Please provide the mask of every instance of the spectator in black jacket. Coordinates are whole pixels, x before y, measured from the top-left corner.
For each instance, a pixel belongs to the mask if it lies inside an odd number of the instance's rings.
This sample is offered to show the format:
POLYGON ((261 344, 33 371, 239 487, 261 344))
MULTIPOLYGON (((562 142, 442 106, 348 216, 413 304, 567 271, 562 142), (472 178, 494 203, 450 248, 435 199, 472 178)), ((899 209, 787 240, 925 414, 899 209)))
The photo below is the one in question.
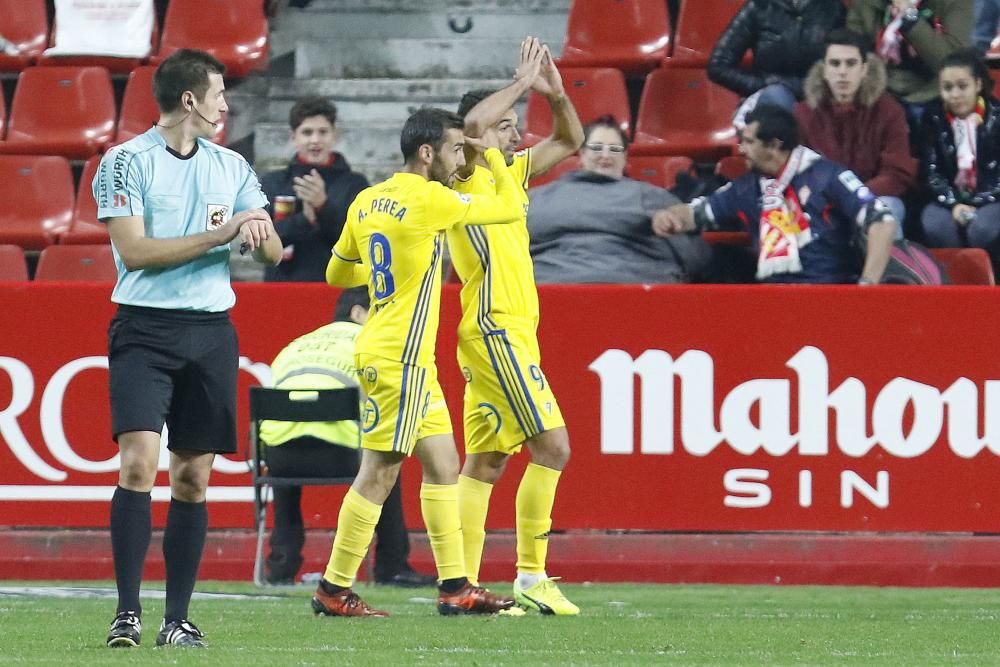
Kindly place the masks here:
POLYGON ((261 185, 270 203, 268 208, 284 247, 283 261, 277 266, 266 269, 264 278, 268 281, 325 282, 325 272, 333 245, 339 237, 344 224, 348 208, 359 192, 369 185, 364 175, 352 171, 343 155, 333 151, 336 134, 336 107, 325 98, 309 96, 300 100, 291 109, 289 120, 296 154, 286 168, 265 174, 261 179, 261 185))
POLYGON ((996 257, 1000 238, 1000 103, 991 93, 993 84, 985 65, 973 49, 964 49, 946 57, 939 72, 940 99, 928 103, 924 111, 919 137, 922 146, 921 165, 926 184, 935 200, 924 209, 922 221, 928 244, 933 247, 979 247, 987 249, 996 257))
POLYGON ((724 31, 712 52, 707 68, 710 80, 745 97, 762 90, 759 103, 777 104, 790 110, 803 96, 803 83, 811 66, 823 57, 827 33, 844 25, 846 10, 840 0, 747 0, 724 31), (753 62, 749 71, 742 69, 740 65, 747 51, 752 52, 753 62))

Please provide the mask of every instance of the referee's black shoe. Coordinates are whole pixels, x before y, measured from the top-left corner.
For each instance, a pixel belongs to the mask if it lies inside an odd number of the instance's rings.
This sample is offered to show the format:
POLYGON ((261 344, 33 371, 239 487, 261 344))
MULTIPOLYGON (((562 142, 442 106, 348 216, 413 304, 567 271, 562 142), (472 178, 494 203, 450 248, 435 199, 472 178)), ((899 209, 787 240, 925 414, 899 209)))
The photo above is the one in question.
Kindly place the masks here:
POLYGON ((111 626, 107 640, 107 646, 113 648, 121 648, 136 647, 140 644, 141 634, 141 623, 140 618, 137 612, 129 610, 117 614, 111 626))
POLYGON ((188 648, 206 648, 207 644, 203 641, 204 635, 195 625, 186 619, 182 620, 163 621, 156 640, 156 647, 171 646, 176 646, 188 648))

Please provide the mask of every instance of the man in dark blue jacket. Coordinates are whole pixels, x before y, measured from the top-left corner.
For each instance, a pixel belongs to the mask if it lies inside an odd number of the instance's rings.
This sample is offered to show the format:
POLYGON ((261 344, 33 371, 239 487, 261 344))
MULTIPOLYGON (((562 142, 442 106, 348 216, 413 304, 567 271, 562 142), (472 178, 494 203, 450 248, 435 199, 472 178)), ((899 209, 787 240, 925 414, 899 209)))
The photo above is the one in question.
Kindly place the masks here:
POLYGON ((792 113, 778 106, 761 105, 748 115, 746 127, 741 132, 740 150, 752 171, 705 198, 659 212, 653 219, 654 233, 662 236, 694 230, 716 229, 741 223, 749 232, 758 257, 756 278, 763 283, 847 283, 872 284, 880 282, 891 252, 896 223, 887 207, 849 170, 798 144, 798 126, 792 113), (863 258, 858 248, 867 247, 863 258))

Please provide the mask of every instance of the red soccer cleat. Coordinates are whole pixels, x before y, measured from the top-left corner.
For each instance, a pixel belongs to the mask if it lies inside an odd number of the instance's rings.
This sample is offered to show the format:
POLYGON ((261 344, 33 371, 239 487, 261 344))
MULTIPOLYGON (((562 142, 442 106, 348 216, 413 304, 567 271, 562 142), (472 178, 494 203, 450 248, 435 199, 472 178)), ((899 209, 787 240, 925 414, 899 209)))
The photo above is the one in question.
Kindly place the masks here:
POLYGON ((481 586, 475 586, 467 582, 460 590, 454 593, 446 593, 439 590, 438 607, 439 613, 443 615, 478 614, 494 614, 512 608, 515 604, 514 598, 496 595, 481 586))
POLYGON ((350 617, 388 617, 389 613, 371 607, 349 588, 333 595, 326 593, 319 585, 311 601, 312 609, 316 615, 350 617))

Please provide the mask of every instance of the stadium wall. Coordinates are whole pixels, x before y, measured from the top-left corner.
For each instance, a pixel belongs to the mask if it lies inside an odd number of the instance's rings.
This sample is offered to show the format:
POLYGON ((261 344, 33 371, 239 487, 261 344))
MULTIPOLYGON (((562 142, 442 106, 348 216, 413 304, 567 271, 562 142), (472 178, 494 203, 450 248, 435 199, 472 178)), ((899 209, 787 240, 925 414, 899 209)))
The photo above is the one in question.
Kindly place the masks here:
MULTIPOLYGON (((540 291, 543 317, 539 330, 545 373, 522 367, 517 382, 552 382, 570 431, 574 456, 559 488, 551 550, 553 572, 578 580, 696 581, 1000 586, 997 473, 1000 469, 1000 368, 989 333, 1000 324, 999 296, 990 287, 904 288, 701 286, 544 286, 540 291)), ((107 285, 24 283, 0 288, 0 312, 6 313, 0 341, 0 527, 0 578, 106 578, 111 572, 104 525, 117 468, 106 395, 106 329, 113 311, 107 285)), ((330 320, 336 292, 322 285, 238 284, 233 318, 241 337, 241 433, 246 433, 246 389, 269 378, 268 362, 287 341, 330 320)), ((241 455, 218 460, 210 498, 213 535, 203 567, 204 577, 249 579, 252 519, 245 443, 241 455)), ((516 460, 495 491, 488 526, 494 533, 483 575, 507 579, 512 562, 513 505, 523 456, 516 460)), ((438 354, 441 382, 458 425, 464 380, 453 356, 459 309, 456 286, 445 286, 438 354)), ((306 568, 324 564, 343 489, 309 489, 303 506, 311 536, 306 568)), ((408 461, 403 473, 409 525, 420 529, 417 465, 408 461)), ((154 522, 162 527, 169 495, 163 471, 154 498, 154 522)), ((418 539, 413 560, 429 567, 430 550, 418 539)), ((149 573, 163 571, 154 546, 149 573)))

